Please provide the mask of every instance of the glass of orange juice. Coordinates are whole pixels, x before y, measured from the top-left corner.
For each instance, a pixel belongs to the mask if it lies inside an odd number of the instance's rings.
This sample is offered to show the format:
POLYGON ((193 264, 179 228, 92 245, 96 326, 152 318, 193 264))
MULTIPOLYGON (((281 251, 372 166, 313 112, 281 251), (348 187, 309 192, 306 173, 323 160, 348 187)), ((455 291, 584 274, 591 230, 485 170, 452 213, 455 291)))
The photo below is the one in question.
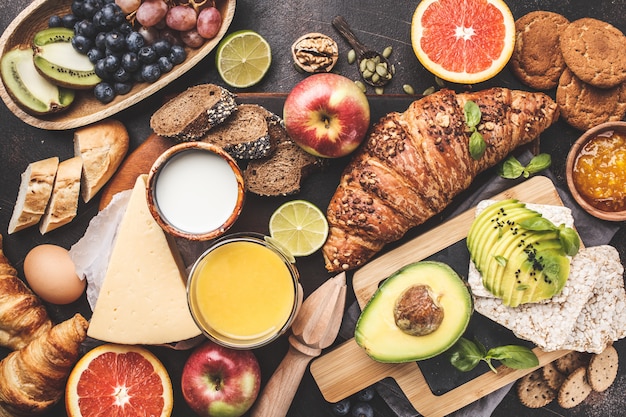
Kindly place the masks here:
POLYGON ((238 349, 250 349, 266 345, 282 335, 290 326, 302 302, 302 290, 297 269, 284 253, 262 235, 253 233, 236 233, 219 238, 199 257, 192 267, 187 284, 188 302, 191 314, 199 327, 208 338, 225 346, 238 349))

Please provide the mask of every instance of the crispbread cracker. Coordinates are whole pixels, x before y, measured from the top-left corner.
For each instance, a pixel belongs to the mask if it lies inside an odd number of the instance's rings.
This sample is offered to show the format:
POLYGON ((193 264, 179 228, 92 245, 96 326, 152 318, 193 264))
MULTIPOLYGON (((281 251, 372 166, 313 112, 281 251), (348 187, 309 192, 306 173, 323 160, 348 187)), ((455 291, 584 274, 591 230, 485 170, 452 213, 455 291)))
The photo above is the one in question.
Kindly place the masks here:
POLYGON ((532 408, 540 408, 552 402, 556 396, 556 391, 549 387, 547 383, 543 378, 541 369, 537 369, 521 378, 517 384, 517 392, 520 402, 527 407, 532 408))
POLYGON ((555 362, 550 362, 550 363, 541 368, 543 377, 544 379, 551 388, 557 392, 566 378, 566 376, 557 369, 555 362))
POLYGON ((579 352, 573 351, 555 360, 555 366, 558 371, 568 376, 578 368, 586 366, 589 362, 589 355, 579 352))
POLYGON ((593 355, 590 361, 587 371, 587 378, 590 385, 593 390, 599 392, 603 392, 611 386, 617 376, 618 370, 618 354, 615 348, 611 345, 609 346, 601 353, 593 355))
POLYGON ((558 393, 557 401, 562 408, 572 408, 579 404, 587 398, 592 391, 592 387, 588 384, 586 374, 586 368, 583 366, 577 369, 570 374, 563 383, 558 393))
POLYGON ((602 352, 610 343, 626 336, 626 295, 623 278, 624 269, 616 249, 607 245, 591 248, 595 254, 596 261, 592 272, 598 277, 591 296, 588 301, 583 307, 574 327, 561 348, 564 349, 598 353, 602 352))

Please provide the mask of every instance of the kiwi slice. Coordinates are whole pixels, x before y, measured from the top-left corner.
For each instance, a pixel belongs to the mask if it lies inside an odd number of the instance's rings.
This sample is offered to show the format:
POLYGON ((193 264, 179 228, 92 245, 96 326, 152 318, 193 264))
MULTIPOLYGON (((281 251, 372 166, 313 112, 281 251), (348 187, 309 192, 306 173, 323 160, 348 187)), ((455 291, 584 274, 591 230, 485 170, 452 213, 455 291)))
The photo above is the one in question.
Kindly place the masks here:
POLYGON ((66 32, 60 28, 45 29, 35 34, 33 43, 34 55, 33 60, 37 69, 41 74, 52 82, 64 87, 78 89, 89 89, 101 82, 101 78, 96 75, 94 65, 90 61, 87 56, 82 54, 75 50, 71 43, 71 36, 68 37, 66 32))
POLYGON ((33 58, 33 53, 31 49, 15 48, 4 54, 0 63, 0 71, 5 87, 12 98, 28 112, 39 115, 57 112, 65 109, 74 101, 74 91, 55 85, 39 74, 34 65, 33 58))

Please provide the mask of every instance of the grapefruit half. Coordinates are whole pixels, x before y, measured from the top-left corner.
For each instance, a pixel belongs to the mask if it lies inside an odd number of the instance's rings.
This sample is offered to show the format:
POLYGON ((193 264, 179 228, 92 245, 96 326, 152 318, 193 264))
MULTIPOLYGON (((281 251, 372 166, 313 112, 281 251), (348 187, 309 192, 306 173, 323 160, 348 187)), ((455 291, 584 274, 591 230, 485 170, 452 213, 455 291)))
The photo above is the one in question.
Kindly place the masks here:
POLYGON ((146 349, 138 346, 127 345, 105 344, 92 349, 79 360, 70 374, 66 386, 66 409, 69 417, 134 417, 144 416, 167 417, 171 415, 173 403, 173 391, 171 381, 165 368, 155 355, 146 349))
POLYGON ((414 52, 423 66, 433 74, 446 81, 463 84, 473 84, 487 80, 499 73, 509 60, 513 52, 515 39, 515 22, 509 7, 501 0, 422 0, 417 7, 413 16, 411 28, 411 40, 414 52))

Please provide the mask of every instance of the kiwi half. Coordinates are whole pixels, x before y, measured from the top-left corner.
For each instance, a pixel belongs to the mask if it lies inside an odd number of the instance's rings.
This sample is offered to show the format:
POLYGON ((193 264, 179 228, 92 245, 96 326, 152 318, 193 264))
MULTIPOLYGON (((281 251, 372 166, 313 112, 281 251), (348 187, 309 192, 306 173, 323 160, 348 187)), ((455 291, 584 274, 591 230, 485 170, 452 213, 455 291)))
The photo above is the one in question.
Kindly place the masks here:
POLYGON ((67 33, 68 29, 60 28, 51 28, 38 32, 33 39, 33 46, 34 52, 33 61, 38 71, 53 83, 64 87, 76 89, 89 89, 98 84, 101 80, 95 72, 94 66, 89 60, 87 56, 76 51, 71 43, 72 34, 67 33))
POLYGON ((49 81, 38 72, 33 61, 33 53, 31 49, 15 48, 4 54, 0 63, 0 71, 5 87, 14 100, 29 113, 40 115, 62 111, 72 103, 75 95, 73 90, 60 87, 49 81))

